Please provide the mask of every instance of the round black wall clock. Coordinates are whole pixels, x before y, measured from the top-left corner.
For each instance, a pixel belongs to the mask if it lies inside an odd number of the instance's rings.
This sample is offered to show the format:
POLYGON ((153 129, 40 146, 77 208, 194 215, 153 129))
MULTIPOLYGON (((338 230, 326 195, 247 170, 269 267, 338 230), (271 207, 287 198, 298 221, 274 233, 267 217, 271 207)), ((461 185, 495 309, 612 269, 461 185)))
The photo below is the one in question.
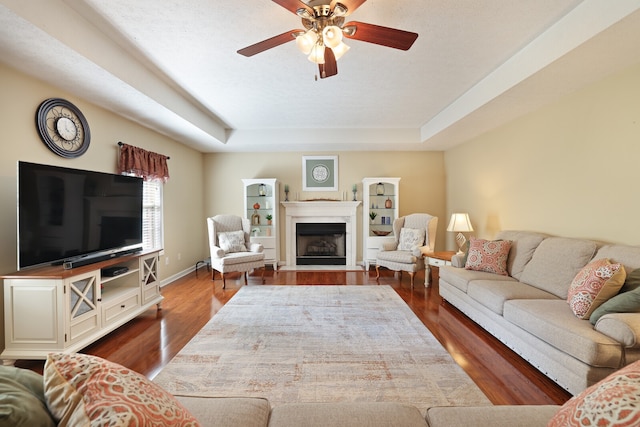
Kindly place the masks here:
POLYGON ((90 131, 89 126, 84 116, 78 108, 70 102, 59 98, 51 98, 46 100, 39 106, 36 116, 36 125, 41 138, 47 147, 52 151, 61 157, 70 158, 79 157, 87 151, 90 143, 90 131))

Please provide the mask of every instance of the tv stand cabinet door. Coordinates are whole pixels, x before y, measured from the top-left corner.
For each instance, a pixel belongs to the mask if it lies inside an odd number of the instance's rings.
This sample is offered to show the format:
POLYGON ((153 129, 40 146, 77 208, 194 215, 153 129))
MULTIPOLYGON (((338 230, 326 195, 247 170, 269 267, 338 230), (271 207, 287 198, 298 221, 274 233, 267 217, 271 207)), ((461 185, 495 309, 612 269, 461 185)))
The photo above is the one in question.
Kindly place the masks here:
POLYGON ((100 271, 98 270, 69 278, 65 280, 65 288, 66 304, 65 309, 66 323, 68 326, 67 344, 72 344, 76 343, 99 331, 101 327, 100 304, 101 299, 100 278, 100 271))
POLYGON ((143 299, 142 303, 143 305, 153 301, 157 301, 160 296, 160 283, 158 279, 158 268, 159 260, 158 253, 156 252, 146 256, 142 256, 139 258, 140 266, 140 275, 141 287, 143 299))
POLYGON ((64 303, 63 280, 39 279, 24 278, 26 279, 4 279, 5 319, 5 349, 2 356, 8 359, 16 358, 31 353, 43 353, 65 349, 65 338, 64 321, 60 317, 64 303))

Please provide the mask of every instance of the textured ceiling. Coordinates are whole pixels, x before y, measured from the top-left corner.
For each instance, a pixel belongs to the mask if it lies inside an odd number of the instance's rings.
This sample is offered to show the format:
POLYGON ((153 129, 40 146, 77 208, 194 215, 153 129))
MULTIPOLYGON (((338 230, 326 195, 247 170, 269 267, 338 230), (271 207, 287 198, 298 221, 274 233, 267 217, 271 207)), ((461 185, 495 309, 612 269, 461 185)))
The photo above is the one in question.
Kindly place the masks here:
POLYGON ((562 0, 368 0, 347 19, 402 29, 420 34, 410 51, 402 51, 349 39, 350 51, 338 61, 338 76, 316 80, 317 68, 298 51, 293 41, 249 58, 236 54, 236 50, 302 25, 298 17, 270 0, 193 0, 169 1, 147 0, 0 0, 0 61, 205 152, 236 151, 432 150, 446 149, 621 68, 640 61, 640 1, 562 0))

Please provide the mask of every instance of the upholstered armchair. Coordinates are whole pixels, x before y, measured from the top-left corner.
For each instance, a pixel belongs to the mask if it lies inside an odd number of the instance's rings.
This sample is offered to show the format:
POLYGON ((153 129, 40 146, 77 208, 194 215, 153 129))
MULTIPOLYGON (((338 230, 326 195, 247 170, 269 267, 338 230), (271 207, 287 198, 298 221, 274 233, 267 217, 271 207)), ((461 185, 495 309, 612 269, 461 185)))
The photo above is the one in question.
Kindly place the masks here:
POLYGON ((207 218, 212 274, 212 280, 215 280, 215 271, 220 272, 223 280, 223 289, 226 285, 225 274, 231 272, 239 272, 244 273, 245 286, 247 283, 247 272, 257 268, 262 268, 262 280, 264 284, 264 270, 265 266, 263 248, 261 244, 250 242, 250 220, 234 215, 218 215, 207 218))
POLYGON ((401 275, 403 271, 408 272, 411 279, 411 285, 413 289, 415 273, 424 268, 424 262, 423 253, 433 251, 435 246, 438 218, 425 213, 417 213, 397 218, 393 223, 395 242, 383 244, 377 255, 376 262, 376 279, 379 279, 379 268, 384 267, 394 271, 399 271, 401 275))

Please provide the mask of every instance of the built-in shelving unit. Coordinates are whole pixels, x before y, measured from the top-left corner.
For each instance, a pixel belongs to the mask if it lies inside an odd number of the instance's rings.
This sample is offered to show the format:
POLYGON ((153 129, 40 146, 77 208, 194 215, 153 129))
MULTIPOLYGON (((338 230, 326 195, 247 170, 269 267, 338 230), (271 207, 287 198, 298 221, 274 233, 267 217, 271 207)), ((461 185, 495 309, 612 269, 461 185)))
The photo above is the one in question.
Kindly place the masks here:
POLYGON ((375 264, 376 256, 382 244, 386 242, 394 242, 394 238, 392 225, 394 220, 399 217, 399 205, 400 201, 399 190, 399 184, 400 178, 380 177, 365 177, 363 181, 363 263, 366 270, 368 270, 371 264, 375 264))
POLYGON ((242 179, 244 190, 244 211, 245 217, 251 221, 251 242, 263 244, 265 256, 265 263, 273 265, 274 270, 277 270, 279 258, 278 218, 279 204, 279 184, 277 180, 273 178, 266 178, 262 179, 242 179))
POLYGON ((18 359, 45 359, 49 352, 76 352, 142 313, 155 304, 159 307, 162 299, 158 277, 158 251, 149 251, 115 258, 71 269, 65 269, 61 266, 47 266, 24 270, 3 277, 5 324, 5 348, 0 356, 5 364, 11 364, 18 359), (109 273, 109 268, 117 268, 116 274, 109 273))

